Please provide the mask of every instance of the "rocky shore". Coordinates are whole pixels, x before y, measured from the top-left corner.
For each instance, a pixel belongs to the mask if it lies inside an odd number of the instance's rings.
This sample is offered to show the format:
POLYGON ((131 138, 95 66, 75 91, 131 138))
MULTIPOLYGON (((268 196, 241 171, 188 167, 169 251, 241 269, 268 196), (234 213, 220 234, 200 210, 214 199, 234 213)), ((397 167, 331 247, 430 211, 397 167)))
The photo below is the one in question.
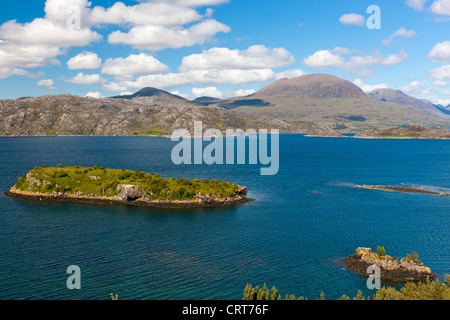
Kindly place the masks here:
POLYGON ((211 207, 227 207, 240 205, 254 201, 254 199, 246 198, 247 188, 243 187, 235 196, 222 199, 218 199, 207 196, 198 196, 193 200, 150 200, 144 196, 140 196, 136 198, 136 186, 128 185, 124 187, 120 186, 131 193, 122 193, 121 195, 112 197, 91 195, 76 194, 56 192, 48 193, 41 193, 19 190, 14 187, 4 193, 6 196, 18 199, 40 201, 52 201, 91 204, 110 205, 132 206, 145 207, 173 209, 211 207))
POLYGON ((450 196, 450 193, 437 190, 431 190, 433 189, 417 186, 408 186, 410 187, 405 186, 397 187, 399 186, 394 186, 372 185, 358 185, 354 187, 357 188, 382 191, 392 191, 410 193, 414 193, 431 194, 445 197, 450 196))
POLYGON ((379 267, 381 272, 381 279, 393 281, 420 281, 435 280, 436 275, 427 267, 413 255, 408 255, 400 260, 397 258, 372 252, 371 248, 360 248, 355 249, 355 253, 343 259, 344 264, 349 270, 364 276, 369 276, 367 270, 369 267, 374 265, 379 267))
POLYGON ((353 138, 366 139, 428 139, 450 139, 450 133, 448 130, 438 127, 432 127, 428 128, 423 126, 413 125, 409 127, 395 127, 382 130, 376 130, 361 132, 357 133, 353 138))

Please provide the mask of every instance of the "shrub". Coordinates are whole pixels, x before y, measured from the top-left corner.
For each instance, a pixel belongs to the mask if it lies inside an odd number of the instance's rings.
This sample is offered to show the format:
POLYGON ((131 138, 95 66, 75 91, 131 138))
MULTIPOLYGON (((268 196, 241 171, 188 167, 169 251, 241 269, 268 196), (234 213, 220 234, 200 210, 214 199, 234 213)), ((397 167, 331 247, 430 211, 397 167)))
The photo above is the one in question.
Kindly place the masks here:
POLYGON ((377 249, 377 253, 380 257, 384 257, 386 255, 386 251, 384 247, 382 247, 378 246, 377 249))

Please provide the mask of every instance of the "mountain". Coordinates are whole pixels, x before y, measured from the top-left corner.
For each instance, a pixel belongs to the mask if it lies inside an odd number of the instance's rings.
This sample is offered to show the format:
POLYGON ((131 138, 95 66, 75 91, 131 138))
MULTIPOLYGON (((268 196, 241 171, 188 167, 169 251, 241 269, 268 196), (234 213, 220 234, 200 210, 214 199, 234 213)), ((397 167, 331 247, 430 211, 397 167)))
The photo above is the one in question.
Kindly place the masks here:
MULTIPOLYGON (((188 129, 192 134, 194 121, 203 121, 203 129, 216 128, 220 130, 233 129, 277 129, 285 133, 310 133, 322 135, 335 135, 334 130, 311 123, 294 123, 262 116, 256 116, 246 117, 225 109, 217 107, 200 106, 184 99, 168 96, 164 92, 152 91, 158 95, 148 96, 142 96, 98 99, 86 97, 80 97, 67 94, 20 98, 16 100, 0 100, 0 135, 9 136, 82 135, 107 136, 162 135, 170 135, 175 129, 188 129), (166 98, 170 98, 171 102, 167 102, 166 98), (160 97, 165 99, 154 99, 160 97)), ((151 90, 139 93, 151 93, 151 90)))
POLYGON ((443 113, 449 115, 450 115, 450 105, 449 105, 446 107, 439 104, 435 104, 434 106, 443 113))
POLYGON ((331 98, 344 98, 359 99, 365 97, 365 93, 360 88, 349 81, 331 75, 323 74, 312 74, 291 79, 283 78, 265 87, 253 94, 254 97, 264 97, 264 98, 281 96, 286 97, 292 96, 298 98, 312 98, 316 99, 331 98))
POLYGON ((216 102, 220 100, 221 99, 210 97, 206 97, 207 96, 203 97, 199 97, 192 101, 195 101, 193 102, 203 103, 207 103, 216 102))
POLYGON ((403 105, 408 105, 415 106, 426 111, 431 112, 438 113, 439 109, 433 104, 427 100, 423 99, 418 99, 411 96, 407 95, 401 91, 387 88, 383 89, 379 89, 369 92, 368 96, 375 100, 387 102, 391 102, 403 105))
POLYGON ((172 94, 163 90, 151 87, 146 87, 131 95, 125 95, 112 97, 112 99, 123 99, 134 100, 138 99, 143 100, 147 99, 147 101, 152 102, 169 102, 178 103, 176 102, 188 103, 188 100, 180 96, 172 94))
POLYGON ((378 101, 368 96, 357 86, 351 82, 337 77, 325 74, 312 74, 290 79, 281 79, 261 89, 250 96, 221 100, 211 105, 217 106, 232 110, 243 116, 266 116, 289 121, 308 121, 317 123, 321 125, 356 131, 402 126, 406 124, 413 125, 437 126, 450 127, 450 117, 436 110, 433 106, 428 108, 391 102, 378 101))
POLYGON ((145 88, 131 95, 100 99, 86 98, 65 94, 56 96, 26 97, 13 100, 0 100, 0 135, 101 135, 121 136, 144 135, 170 135, 175 129, 186 128, 192 132, 194 121, 202 121, 205 128, 216 128, 223 131, 228 128, 241 129, 278 129, 283 133, 307 133, 331 136, 338 135, 333 129, 343 131, 363 131, 413 125, 431 126, 450 128, 450 115, 432 108, 424 101, 410 97, 398 92, 385 91, 384 95, 373 93, 378 99, 368 96, 358 87, 349 81, 325 74, 303 76, 292 79, 281 79, 248 96, 219 100, 207 96, 191 101, 155 88, 145 88))

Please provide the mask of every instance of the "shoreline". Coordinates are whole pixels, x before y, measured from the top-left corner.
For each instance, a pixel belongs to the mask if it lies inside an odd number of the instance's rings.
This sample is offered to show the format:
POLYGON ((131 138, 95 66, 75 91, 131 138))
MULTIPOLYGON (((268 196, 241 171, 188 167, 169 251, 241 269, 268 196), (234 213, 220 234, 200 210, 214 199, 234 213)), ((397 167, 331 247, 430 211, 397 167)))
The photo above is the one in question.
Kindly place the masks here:
MULTIPOLYGON (((294 132, 292 133, 279 133, 279 135, 301 135, 308 138, 343 138, 348 139, 371 140, 450 140, 450 138, 442 137, 437 137, 433 138, 427 137, 389 137, 361 136, 356 136, 356 132, 354 136, 340 135, 319 135, 307 133, 302 133, 294 132)), ((172 137, 168 135, 2 135, 0 138, 38 138, 71 137, 99 137, 122 138, 129 138, 133 137, 140 138, 160 138, 171 139, 172 137)), ((202 136, 202 138, 214 138, 218 136, 202 136)), ((234 135, 231 137, 249 136, 248 134, 244 135, 234 135)), ((195 139, 195 137, 180 137, 187 139, 195 139)), ((228 136, 224 135, 221 137, 225 138, 228 136)))
POLYGON ((13 188, 4 192, 5 196, 22 200, 43 201, 74 203, 93 204, 117 206, 130 206, 156 208, 171 209, 197 208, 214 207, 232 207, 256 201, 254 199, 238 196, 235 198, 229 199, 205 201, 191 200, 175 201, 177 200, 153 200, 151 201, 139 199, 134 201, 127 201, 119 200, 115 197, 95 196, 82 196, 70 194, 47 194, 16 190, 13 188))

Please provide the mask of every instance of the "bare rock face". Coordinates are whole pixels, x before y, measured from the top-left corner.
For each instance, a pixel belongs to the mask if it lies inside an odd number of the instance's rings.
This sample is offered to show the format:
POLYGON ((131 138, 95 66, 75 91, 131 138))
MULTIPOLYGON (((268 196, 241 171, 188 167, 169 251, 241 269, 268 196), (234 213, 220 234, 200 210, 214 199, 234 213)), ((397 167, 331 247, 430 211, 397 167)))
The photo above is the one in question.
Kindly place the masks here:
POLYGON ((434 280, 436 275, 419 260, 408 257, 402 258, 399 264, 399 259, 388 255, 381 256, 374 252, 369 248, 358 248, 353 255, 346 257, 343 261, 348 269, 361 275, 368 276, 367 270, 369 267, 374 265, 380 267, 381 279, 395 281, 421 281, 434 280))
POLYGON ((119 199, 123 201, 134 201, 143 197, 144 193, 144 192, 140 186, 127 184, 119 184, 117 187, 117 191, 119 191, 119 199))

